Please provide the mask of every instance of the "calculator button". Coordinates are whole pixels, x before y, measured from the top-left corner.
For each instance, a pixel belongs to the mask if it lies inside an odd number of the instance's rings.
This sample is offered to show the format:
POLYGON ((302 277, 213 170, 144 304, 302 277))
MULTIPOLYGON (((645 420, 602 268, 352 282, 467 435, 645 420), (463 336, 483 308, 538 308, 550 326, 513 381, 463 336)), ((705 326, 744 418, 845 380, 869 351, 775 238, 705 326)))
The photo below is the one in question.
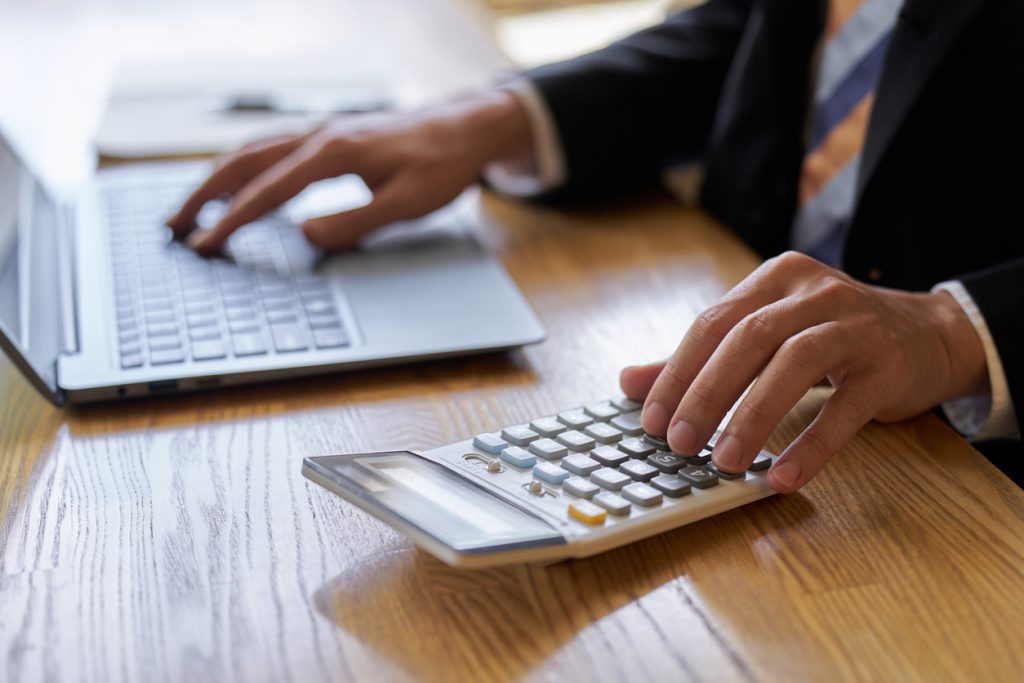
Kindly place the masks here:
POLYGON ((566 447, 548 438, 543 438, 533 442, 529 446, 529 451, 538 456, 548 460, 553 460, 561 458, 567 455, 568 451, 566 447))
POLYGON ((537 460, 536 456, 516 446, 511 446, 501 451, 501 459, 507 463, 516 467, 525 468, 529 468, 536 464, 537 460))
POLYGON ((617 494, 606 491, 598 494, 593 498, 595 503, 615 515, 620 516, 624 516, 629 514, 631 507, 630 502, 621 496, 617 494))
POLYGON ((766 470, 772 465, 772 458, 764 453, 760 453, 748 468, 749 471, 754 472, 758 472, 766 470))
POLYGON ((605 422, 618 415, 620 411, 607 401, 596 403, 584 407, 584 412, 591 417, 599 421, 605 422))
POLYGON ((651 486, 661 491, 666 495, 672 498, 681 497, 691 492, 691 485, 674 476, 665 474, 660 474, 649 482, 651 486))
POLYGON ((679 476, 693 486, 702 489, 711 487, 718 483, 718 475, 704 466, 697 467, 689 466, 679 471, 679 476))
POLYGON ((618 448, 633 458, 643 458, 655 453, 657 449, 642 439, 638 438, 628 438, 619 443, 618 448))
POLYGON ((602 446, 595 449, 591 452, 590 457, 606 467, 616 468, 629 459, 627 454, 611 446, 602 446))
POLYGON ((565 431, 567 427, 561 423, 554 417, 545 417, 531 421, 529 427, 544 437, 552 438, 565 431))
POLYGON ((662 503, 662 493, 646 484, 637 482, 624 487, 621 492, 622 496, 636 504, 645 507, 651 507, 662 503))
POLYGON ((646 462, 641 460, 631 460, 626 462, 620 467, 620 471, 629 475, 633 480, 644 482, 652 480, 660 471, 646 462))
POLYGON ((641 424, 640 411, 621 414, 610 421, 611 425, 622 431, 629 436, 641 436, 643 433, 643 428, 641 424))
POLYGON ((564 481, 562 489, 573 495, 583 498, 590 499, 601 489, 595 484, 581 477, 570 477, 564 481))
POLYGON ((561 466, 573 473, 584 477, 588 476, 597 470, 601 468, 601 464, 582 453, 577 453, 567 457, 562 461, 561 466))
POLYGON ((585 428, 584 432, 600 443, 609 444, 615 443, 621 440, 623 435, 621 431, 603 422, 598 422, 585 428))
POLYGON ((533 474, 538 478, 552 484, 560 484, 571 475, 569 472, 553 463, 547 462, 539 462, 533 469, 533 474))
POLYGON ((567 426, 568 428, 578 430, 583 428, 594 422, 593 418, 587 415, 581 409, 575 409, 559 413, 557 417, 558 421, 567 426))
POLYGON ((731 472, 720 470, 713 462, 706 465, 707 469, 717 474, 721 479, 732 480, 742 479, 746 477, 746 471, 742 470, 738 472, 731 472))
POLYGON ((500 438, 493 434, 486 433, 478 435, 473 439, 473 443, 474 447, 491 454, 496 455, 500 454, 509 444, 500 438))
POLYGON ((592 473, 591 481, 606 489, 612 491, 616 491, 632 481, 628 475, 617 470, 606 467, 592 473))
POLYGON ((643 438, 650 444, 660 450, 670 451, 671 450, 667 443, 666 439, 654 436, 649 434, 645 434, 643 438))
POLYGON ((587 500, 579 500, 571 502, 568 508, 568 512, 569 516, 587 524, 594 525, 602 525, 606 519, 607 511, 601 507, 587 500))
POLYGON ((711 453, 705 450, 694 456, 689 456, 683 457, 687 465, 692 466, 700 466, 707 465, 711 460, 711 453))
POLYGON ((671 453, 663 452, 658 452, 648 457, 647 462, 661 471, 667 473, 673 474, 688 464, 684 459, 671 453))
POLYGON ((620 396, 611 400, 610 403, 619 410, 624 413, 635 411, 639 411, 642 407, 642 403, 630 399, 624 396, 620 396))
POLYGON ((526 446, 535 440, 539 438, 538 434, 525 425, 518 425, 504 428, 501 433, 501 437, 510 443, 517 446, 526 446))
POLYGON ((586 451, 595 448, 595 440, 589 436, 575 430, 570 430, 561 434, 557 437, 557 441, 572 450, 577 451, 586 451))

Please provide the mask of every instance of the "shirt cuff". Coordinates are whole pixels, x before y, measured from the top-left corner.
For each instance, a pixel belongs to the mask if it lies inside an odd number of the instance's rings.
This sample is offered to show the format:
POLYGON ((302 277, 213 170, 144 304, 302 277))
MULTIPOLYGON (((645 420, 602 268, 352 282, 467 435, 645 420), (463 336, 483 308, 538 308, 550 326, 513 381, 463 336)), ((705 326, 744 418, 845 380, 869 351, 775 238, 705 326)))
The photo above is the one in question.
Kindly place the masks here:
POLYGON ((982 441, 1004 438, 1019 438, 1020 434, 1005 372, 996 346, 983 315, 964 285, 958 281, 946 281, 933 287, 932 292, 944 291, 951 295, 971 321, 983 345, 988 370, 991 393, 986 396, 978 396, 953 399, 943 403, 942 408, 950 422, 958 431, 971 441, 982 441))
POLYGON ((484 169, 484 177, 493 188, 504 194, 520 197, 530 197, 555 189, 566 181, 565 161, 555 121, 540 92, 532 82, 524 78, 515 78, 498 86, 515 96, 526 111, 532 136, 532 153, 521 157, 493 162, 484 169))

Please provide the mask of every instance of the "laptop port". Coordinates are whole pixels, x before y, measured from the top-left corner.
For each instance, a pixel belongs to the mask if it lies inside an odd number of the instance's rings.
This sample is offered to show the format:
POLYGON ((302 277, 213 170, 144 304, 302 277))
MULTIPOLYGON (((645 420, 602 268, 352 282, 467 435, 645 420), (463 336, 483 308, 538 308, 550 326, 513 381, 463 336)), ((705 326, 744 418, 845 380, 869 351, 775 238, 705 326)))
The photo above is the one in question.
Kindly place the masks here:
POLYGON ((221 377, 212 377, 208 378, 200 378, 195 381, 195 386, 200 388, 203 387, 212 387, 220 385, 221 381, 221 377))
POLYGON ((178 380, 161 380, 148 383, 149 392, 154 394, 159 393, 166 393, 174 391, 178 388, 178 380))

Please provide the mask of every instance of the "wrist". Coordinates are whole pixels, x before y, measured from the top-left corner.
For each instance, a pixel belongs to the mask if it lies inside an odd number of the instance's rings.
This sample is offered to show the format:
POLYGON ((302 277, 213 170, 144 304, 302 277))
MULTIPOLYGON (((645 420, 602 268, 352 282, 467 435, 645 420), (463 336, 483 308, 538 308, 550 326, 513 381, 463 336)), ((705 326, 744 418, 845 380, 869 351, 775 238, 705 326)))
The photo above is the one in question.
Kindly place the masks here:
POLYGON ((952 295, 943 290, 926 295, 932 300, 936 323, 948 361, 950 375, 945 399, 979 395, 989 391, 989 376, 983 343, 973 323, 961 306, 952 295))
POLYGON ((494 89, 480 92, 462 99, 450 105, 449 115, 445 117, 452 129, 455 139, 461 143, 463 153, 472 158, 481 167, 498 160, 518 157, 530 153, 532 140, 528 115, 517 97, 509 91, 494 89))

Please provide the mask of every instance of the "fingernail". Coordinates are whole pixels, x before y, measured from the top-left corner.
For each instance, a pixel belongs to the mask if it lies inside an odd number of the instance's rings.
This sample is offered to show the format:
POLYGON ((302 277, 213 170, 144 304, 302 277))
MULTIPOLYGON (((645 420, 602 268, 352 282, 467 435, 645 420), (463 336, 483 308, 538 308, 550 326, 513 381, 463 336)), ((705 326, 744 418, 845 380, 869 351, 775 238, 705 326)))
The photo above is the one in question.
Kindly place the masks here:
POLYGON ((799 463, 791 458, 776 465, 771 471, 774 479, 788 489, 796 484, 800 477, 801 468, 799 463))
POLYGON ((737 438, 731 435, 725 435, 717 441, 713 451, 713 458, 716 464, 729 471, 737 471, 741 468, 742 450, 741 445, 737 438))
POLYGON ((693 426, 684 420, 679 420, 671 428, 668 437, 668 439, 674 451, 687 455, 694 454, 699 450, 699 445, 697 441, 697 435, 693 426))
POLYGON ((653 402, 644 407, 641 417, 642 423, 646 432, 656 435, 664 434, 667 428, 670 415, 661 404, 657 402, 653 402))

